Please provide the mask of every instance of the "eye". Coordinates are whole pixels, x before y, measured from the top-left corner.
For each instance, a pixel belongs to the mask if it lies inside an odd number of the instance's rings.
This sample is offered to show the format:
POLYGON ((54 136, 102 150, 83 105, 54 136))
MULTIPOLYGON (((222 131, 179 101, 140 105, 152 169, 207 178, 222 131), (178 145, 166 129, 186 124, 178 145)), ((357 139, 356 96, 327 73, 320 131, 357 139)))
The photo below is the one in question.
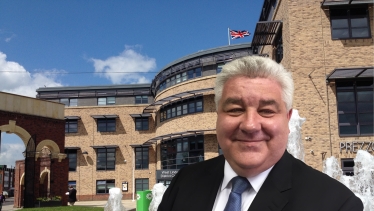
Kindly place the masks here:
POLYGON ((277 112, 271 109, 261 109, 259 112, 260 115, 266 117, 271 117, 277 112))
POLYGON ((233 116, 237 116, 243 113, 244 111, 244 109, 240 108, 230 108, 232 109, 227 109, 226 113, 228 113, 228 114, 233 116))

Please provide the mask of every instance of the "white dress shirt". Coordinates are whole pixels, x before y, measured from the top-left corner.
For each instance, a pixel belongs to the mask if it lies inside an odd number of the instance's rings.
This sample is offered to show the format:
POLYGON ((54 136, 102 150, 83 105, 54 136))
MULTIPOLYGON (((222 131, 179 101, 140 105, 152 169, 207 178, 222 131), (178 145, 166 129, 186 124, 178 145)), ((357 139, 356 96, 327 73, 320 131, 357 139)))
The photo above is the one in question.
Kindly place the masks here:
MULTIPOLYGON (((217 194, 215 202, 213 207, 213 211, 223 211, 225 207, 229 197, 231 190, 232 186, 230 181, 234 177, 238 176, 231 167, 227 161, 225 161, 224 168, 224 177, 220 187, 217 194)), ((265 171, 253 177, 251 177, 247 178, 250 183, 252 187, 251 189, 248 189, 242 193, 242 211, 247 211, 249 208, 256 195, 267 177, 273 166, 271 167, 265 171)))

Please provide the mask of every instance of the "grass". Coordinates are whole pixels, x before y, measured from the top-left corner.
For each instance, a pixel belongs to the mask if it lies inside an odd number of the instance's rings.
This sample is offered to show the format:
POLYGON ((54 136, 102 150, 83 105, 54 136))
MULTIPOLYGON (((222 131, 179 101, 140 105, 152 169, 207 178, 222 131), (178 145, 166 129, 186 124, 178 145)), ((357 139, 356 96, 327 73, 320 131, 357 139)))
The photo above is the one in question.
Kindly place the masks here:
POLYGON ((95 207, 77 206, 61 206, 59 207, 51 207, 33 208, 27 208, 21 209, 19 210, 30 211, 87 211, 101 211, 105 210, 101 207, 95 207))

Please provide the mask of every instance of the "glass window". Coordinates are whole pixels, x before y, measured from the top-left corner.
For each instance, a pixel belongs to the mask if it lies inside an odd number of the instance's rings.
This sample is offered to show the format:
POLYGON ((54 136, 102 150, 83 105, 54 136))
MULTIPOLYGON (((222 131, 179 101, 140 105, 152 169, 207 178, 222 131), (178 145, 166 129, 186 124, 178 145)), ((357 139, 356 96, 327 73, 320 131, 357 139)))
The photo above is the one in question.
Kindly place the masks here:
POLYGON ((106 105, 107 103, 106 102, 107 98, 103 97, 105 98, 98 98, 98 105, 106 105))
POLYGON ((332 39, 339 39, 360 38, 370 38, 371 36, 370 31, 370 27, 368 14, 368 10, 367 6, 363 7, 339 8, 330 7, 331 31, 332 39))
POLYGON ((78 120, 65 120, 65 133, 77 133, 78 125, 78 120))
POLYGON ((107 118, 103 119, 97 119, 97 131, 100 132, 115 132, 116 130, 116 119, 114 118, 107 118))
POLYGON ((337 104, 339 127, 339 134, 342 136, 353 136, 374 135, 373 124, 373 113, 373 79, 362 79, 360 80, 341 81, 337 80, 336 83, 336 88, 337 104))
POLYGON ((350 176, 354 176, 354 164, 355 164, 353 159, 351 158, 346 158, 344 159, 345 158, 341 159, 341 166, 343 173, 343 175, 350 176))
POLYGON ((65 152, 67 155, 67 157, 69 161, 69 171, 76 171, 77 165, 77 150, 70 149, 66 149, 65 152))
POLYGON ((138 147, 136 148, 135 149, 135 169, 148 169, 149 167, 149 148, 147 147, 138 147))
MULTIPOLYGON (((74 189, 76 189, 76 181, 68 181, 68 187, 73 186, 74 189)), ((68 190, 68 189, 67 188, 67 190, 68 190)))
POLYGON ((148 96, 135 96, 135 104, 147 104, 148 102, 148 96))
POLYGON ((202 68, 196 68, 195 71, 195 77, 201 77, 202 74, 201 69, 202 68))
POLYGON ((181 81, 181 76, 182 75, 178 74, 176 76, 176 83, 180 83, 181 81))
POLYGON ((187 72, 183 72, 185 73, 182 73, 182 81, 186 81, 187 79, 187 72))
POLYGON ((65 106, 69 106, 69 99, 67 98, 61 98, 60 101, 60 103, 64 104, 65 106))
POLYGON ((115 104, 115 97, 107 97, 107 103, 108 105, 112 105, 115 104))
POLYGON ((149 130, 149 118, 147 117, 141 117, 139 118, 135 118, 135 130, 138 131, 149 130))
POLYGON ((109 193, 109 189, 115 187, 115 180, 97 180, 96 189, 96 193, 99 194, 105 194, 109 193))
POLYGON ((221 72, 224 65, 225 64, 218 64, 217 67, 216 72, 217 74, 221 72))
POLYGON ((161 161, 162 169, 180 169, 186 166, 194 163, 204 161, 204 138, 201 134, 197 136, 193 136, 174 139, 161 143, 161 161))
POLYGON ((203 98, 201 97, 197 97, 195 98, 185 99, 182 101, 177 102, 170 105, 166 105, 166 106, 161 108, 160 113, 161 115, 160 121, 163 121, 167 119, 174 118, 174 117, 198 112, 203 112, 203 98), (166 116, 161 116, 165 113, 166 111, 166 116))
POLYGON ((78 99, 76 98, 72 99, 70 99, 70 103, 69 106, 78 106, 78 99))
POLYGON ((101 148, 97 149, 97 170, 115 170, 115 158, 116 148, 101 148))
POLYGON ((147 178, 143 179, 135 179, 135 191, 140 191, 149 190, 149 179, 147 178))

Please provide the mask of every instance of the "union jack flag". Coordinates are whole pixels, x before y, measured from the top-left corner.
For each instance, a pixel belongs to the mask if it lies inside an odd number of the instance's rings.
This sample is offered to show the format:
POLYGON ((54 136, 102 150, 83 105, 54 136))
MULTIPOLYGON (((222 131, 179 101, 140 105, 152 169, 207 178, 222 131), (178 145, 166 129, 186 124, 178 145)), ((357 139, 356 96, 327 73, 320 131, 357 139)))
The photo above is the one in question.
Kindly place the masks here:
POLYGON ((241 30, 230 30, 231 39, 245 38, 243 37, 248 36, 251 34, 247 31, 245 30, 239 31, 241 30))

